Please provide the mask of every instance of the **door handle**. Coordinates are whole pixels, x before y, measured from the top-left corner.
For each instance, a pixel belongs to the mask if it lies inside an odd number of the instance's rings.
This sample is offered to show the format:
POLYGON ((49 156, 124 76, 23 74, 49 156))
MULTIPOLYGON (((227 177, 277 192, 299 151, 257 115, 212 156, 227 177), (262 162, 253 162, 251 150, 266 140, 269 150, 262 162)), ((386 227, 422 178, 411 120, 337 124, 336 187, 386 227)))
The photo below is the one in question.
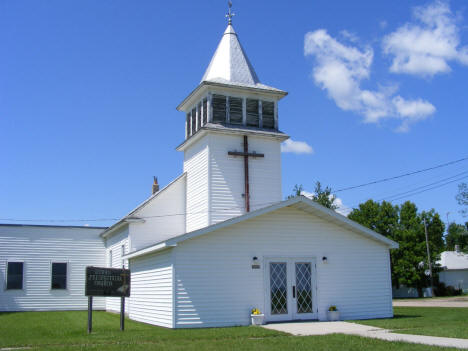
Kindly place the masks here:
POLYGON ((296 298, 296 286, 292 286, 292 290, 293 298, 296 298))

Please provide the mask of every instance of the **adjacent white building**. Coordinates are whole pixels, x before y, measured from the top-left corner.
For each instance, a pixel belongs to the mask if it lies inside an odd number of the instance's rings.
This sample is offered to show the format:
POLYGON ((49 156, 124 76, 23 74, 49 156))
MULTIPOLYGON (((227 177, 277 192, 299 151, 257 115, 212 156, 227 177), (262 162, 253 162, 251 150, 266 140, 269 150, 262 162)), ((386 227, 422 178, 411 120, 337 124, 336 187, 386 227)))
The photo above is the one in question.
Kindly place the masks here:
POLYGON ((447 286, 451 286, 457 289, 462 289, 464 293, 468 292, 468 254, 464 253, 459 250, 457 245, 457 251, 446 251, 441 253, 441 258, 438 262, 443 270, 439 274, 439 280, 447 286))
MULTIPOLYGON (((290 137, 279 129, 278 103, 287 93, 260 82, 231 24, 229 24, 201 82, 177 108, 185 114, 185 139, 176 149, 184 153, 183 172, 176 180, 154 194, 126 216, 105 230, 94 233, 96 257, 82 264, 96 265, 98 261, 110 267, 129 267, 131 271, 131 293, 126 309, 132 319, 160 326, 175 328, 247 325, 252 307, 264 311, 267 322, 295 320, 325 319, 329 305, 337 305, 343 319, 391 317, 393 313, 389 251, 398 244, 302 196, 283 201, 281 186, 281 143, 290 137)), ((8 294, 15 295, 7 289, 2 292, 3 309, 29 309, 29 304, 10 306, 16 298, 3 298, 8 294)), ((119 298, 107 298, 103 307, 111 311, 119 310, 119 298)), ((38 257, 44 256, 32 242, 32 249, 38 257)), ((20 248, 15 259, 20 261, 22 253, 20 248)), ((82 238, 76 238, 76 244, 80 245, 82 238)), ((49 309, 56 309, 51 302, 49 309)), ((29 259, 25 251, 25 262, 29 259)), ((45 295, 53 294, 44 290, 45 295)))

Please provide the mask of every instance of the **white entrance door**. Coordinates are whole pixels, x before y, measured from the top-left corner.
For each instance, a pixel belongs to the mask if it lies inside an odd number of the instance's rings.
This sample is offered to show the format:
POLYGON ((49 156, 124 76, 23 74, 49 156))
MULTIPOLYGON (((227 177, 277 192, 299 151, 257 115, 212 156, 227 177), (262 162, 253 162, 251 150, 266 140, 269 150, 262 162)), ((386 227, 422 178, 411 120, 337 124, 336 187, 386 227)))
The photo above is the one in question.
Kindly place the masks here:
POLYGON ((302 320, 317 318, 316 286, 316 270, 315 259, 311 258, 281 258, 275 259, 266 259, 265 269, 267 286, 266 307, 266 321, 302 320))

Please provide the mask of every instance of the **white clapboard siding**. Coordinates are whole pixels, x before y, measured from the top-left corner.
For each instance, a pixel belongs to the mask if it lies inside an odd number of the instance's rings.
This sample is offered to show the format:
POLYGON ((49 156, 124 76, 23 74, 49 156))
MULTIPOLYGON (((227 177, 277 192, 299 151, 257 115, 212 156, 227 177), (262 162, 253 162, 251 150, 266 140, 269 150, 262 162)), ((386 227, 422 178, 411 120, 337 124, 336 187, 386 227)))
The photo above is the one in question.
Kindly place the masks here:
POLYGON ((209 171, 208 163, 209 157, 208 142, 207 138, 204 138, 184 152, 184 170, 187 174, 186 219, 186 231, 189 232, 207 226, 209 222, 209 216, 208 187, 209 171))
MULTIPOLYGON (((123 249, 125 254, 129 252, 129 241, 128 237, 129 233, 128 225, 125 226, 115 231, 111 236, 107 237, 105 241, 106 247, 106 257, 107 263, 103 266, 114 268, 121 268, 124 266, 128 269, 128 262, 123 260, 122 261, 122 257, 123 249)), ((106 297, 106 310, 116 312, 120 312, 121 306, 121 297, 106 297)), ((125 307, 128 314, 128 300, 127 298, 125 307)))
POLYGON ((131 272, 131 286, 130 309, 129 317, 134 320, 160 326, 173 328, 173 268, 171 258, 171 250, 160 253, 137 258, 130 260, 131 272))
POLYGON ((393 316, 389 256, 389 249, 384 244, 367 238, 310 214, 294 209, 284 208, 231 226, 200 237, 183 242, 174 248, 175 261, 175 327, 207 327, 249 324, 249 312, 254 306, 265 312, 266 307, 265 288, 269 281, 265 277, 263 260, 267 257, 315 257, 317 264, 317 299, 313 302, 318 309, 318 319, 326 320, 326 311, 330 305, 337 305, 343 319, 377 318, 393 316), (254 255, 262 261, 261 269, 252 269, 251 265, 254 255), (322 256, 327 256, 328 263, 322 263, 322 256))
MULTIPOLYGON (((103 242, 99 235, 104 230, 97 228, 75 227, 39 226, 16 226, 0 225, 0 311, 32 311, 55 310, 78 310, 87 309, 88 300, 85 295, 85 267, 89 265, 101 266, 105 265, 105 250, 103 242), (24 261, 23 290, 6 290, 7 261, 24 261), (51 290, 51 262, 68 262, 67 269, 68 273, 66 290, 51 290)), ((98 309, 105 309, 105 298, 95 298, 93 308, 98 309)))
POLYGON ((185 216, 186 204, 185 200, 186 192, 186 175, 184 174, 162 190, 154 197, 132 215, 134 217, 139 217, 145 220, 141 223, 137 222, 129 224, 129 231, 131 246, 131 251, 139 250, 150 245, 184 233, 185 231, 185 216))
MULTIPOLYGON (((245 188, 244 157, 227 156, 229 151, 243 151, 243 135, 225 135, 213 134, 209 136, 209 141, 211 182, 210 187, 211 225, 245 213, 245 202, 244 198, 245 188)), ((271 138, 248 136, 249 152, 264 153, 264 158, 249 158, 249 183, 251 211, 273 204, 282 200, 281 183, 281 161, 280 142, 271 138)))

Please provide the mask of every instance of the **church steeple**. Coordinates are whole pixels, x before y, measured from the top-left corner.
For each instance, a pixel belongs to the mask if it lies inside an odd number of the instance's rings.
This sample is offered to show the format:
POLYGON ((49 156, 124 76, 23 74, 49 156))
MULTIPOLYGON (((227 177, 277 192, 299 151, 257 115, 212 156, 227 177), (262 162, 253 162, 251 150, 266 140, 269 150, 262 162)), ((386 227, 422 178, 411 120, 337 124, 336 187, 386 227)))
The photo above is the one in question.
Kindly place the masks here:
POLYGON ((187 232, 228 219, 282 200, 281 181, 281 156, 280 143, 290 137, 279 130, 278 123, 278 102, 287 92, 262 84, 247 56, 232 25, 232 12, 228 11, 228 25, 200 83, 177 108, 186 114, 185 141, 176 148, 184 153, 184 171, 187 175, 186 218, 187 232))

